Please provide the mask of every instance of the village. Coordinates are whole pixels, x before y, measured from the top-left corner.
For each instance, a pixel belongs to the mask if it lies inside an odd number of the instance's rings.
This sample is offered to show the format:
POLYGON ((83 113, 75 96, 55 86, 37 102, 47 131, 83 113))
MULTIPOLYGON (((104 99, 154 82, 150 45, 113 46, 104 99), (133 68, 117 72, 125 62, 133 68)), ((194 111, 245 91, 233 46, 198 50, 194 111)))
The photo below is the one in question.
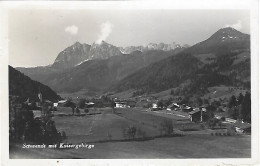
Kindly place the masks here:
MULTIPOLYGON (((171 119, 174 121, 179 121, 181 120, 186 122, 188 126, 198 126, 199 123, 202 129, 206 129, 204 128, 212 129, 211 132, 205 130, 205 134, 209 134, 213 135, 219 132, 224 135, 228 135, 232 133, 239 134, 251 134, 251 124, 240 119, 235 119, 229 116, 228 111, 228 104, 226 101, 224 104, 220 105, 212 111, 212 107, 209 103, 205 104, 201 104, 200 106, 196 103, 192 106, 179 101, 180 102, 172 102, 160 100, 153 96, 144 96, 135 98, 125 99, 103 95, 95 98, 91 98, 87 99, 76 97, 78 98, 72 99, 70 98, 61 100, 55 103, 45 99, 43 103, 47 104, 48 109, 45 109, 53 116, 87 116, 99 114, 103 114, 108 112, 114 114, 122 112, 127 111, 131 114, 131 112, 140 112, 142 115, 147 114, 171 119), (216 130, 215 128, 219 128, 221 130, 216 130)), ((42 110, 39 102, 35 102, 36 110, 33 110, 34 116, 39 118, 45 114, 42 110)), ((178 125, 173 127, 173 130, 177 131, 178 125)), ((28 99, 26 102, 28 105, 32 105, 28 99)), ((182 123, 182 128, 185 128, 185 123, 182 123)), ((199 133, 203 133, 201 129, 199 133)))

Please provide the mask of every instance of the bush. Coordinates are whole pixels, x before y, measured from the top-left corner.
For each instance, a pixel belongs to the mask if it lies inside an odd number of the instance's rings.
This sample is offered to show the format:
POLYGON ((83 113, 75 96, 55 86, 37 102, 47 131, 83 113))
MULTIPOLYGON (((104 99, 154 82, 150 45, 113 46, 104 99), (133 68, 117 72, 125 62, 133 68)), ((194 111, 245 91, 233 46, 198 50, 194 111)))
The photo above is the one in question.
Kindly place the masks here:
POLYGON ((82 109, 86 106, 85 105, 86 99, 80 99, 78 103, 77 104, 78 107, 82 109))
POLYGON ((84 110, 85 113, 89 113, 89 110, 88 109, 84 109, 84 110))
POLYGON ((57 111, 57 108, 55 107, 53 107, 53 111, 57 111))
POLYGON ((78 107, 76 107, 76 113, 79 114, 80 114, 80 111, 78 107))
POLYGON ((221 117, 221 120, 224 121, 227 119, 225 117, 221 117))
POLYGON ((167 119, 168 120, 166 120, 161 123, 161 127, 160 130, 162 134, 163 132, 167 135, 169 135, 173 134, 173 125, 172 121, 167 119))
POLYGON ((204 130, 205 129, 205 125, 203 123, 202 125, 201 123, 200 128, 204 130))
POLYGON ((66 134, 63 130, 61 136, 62 136, 62 140, 68 139, 67 138, 66 134))
POLYGON ((230 135, 234 135, 236 132, 236 130, 234 126, 228 126, 227 131, 230 135))
POLYGON ((127 127, 124 131, 123 129, 123 136, 126 137, 134 139, 136 134, 137 129, 136 128, 135 126, 131 126, 127 127))

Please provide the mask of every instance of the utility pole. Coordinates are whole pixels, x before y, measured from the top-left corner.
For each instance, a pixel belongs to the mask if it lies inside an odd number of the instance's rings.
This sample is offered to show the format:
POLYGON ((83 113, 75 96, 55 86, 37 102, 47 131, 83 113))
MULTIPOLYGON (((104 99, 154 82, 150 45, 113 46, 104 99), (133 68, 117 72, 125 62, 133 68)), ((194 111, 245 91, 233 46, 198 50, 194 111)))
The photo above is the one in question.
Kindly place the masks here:
POLYGON ((200 107, 201 117, 201 122, 203 122, 202 109, 200 107))
POLYGON ((41 116, 43 116, 43 108, 42 103, 43 99, 42 101, 42 95, 39 89, 38 97, 40 101, 39 103, 40 103, 41 112, 41 116))

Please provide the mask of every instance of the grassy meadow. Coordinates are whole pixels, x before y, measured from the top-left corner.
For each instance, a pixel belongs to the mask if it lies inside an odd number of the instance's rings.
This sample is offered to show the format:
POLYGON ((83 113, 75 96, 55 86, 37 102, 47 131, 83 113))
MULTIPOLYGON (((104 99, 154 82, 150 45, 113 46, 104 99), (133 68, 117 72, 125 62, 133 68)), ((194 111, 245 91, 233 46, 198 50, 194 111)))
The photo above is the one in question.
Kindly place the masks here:
POLYGON ((251 135, 216 136, 210 134, 216 132, 225 132, 225 129, 213 129, 202 128, 200 123, 190 122, 186 113, 171 112, 171 114, 164 110, 159 113, 150 111, 142 108, 123 108, 111 110, 111 108, 89 109, 90 114, 76 115, 71 115, 71 109, 67 108, 63 109, 60 107, 53 117, 58 131, 65 131, 68 138, 62 142, 66 143, 79 144, 83 142, 94 145, 94 149, 87 149, 83 148, 75 149, 22 149, 17 145, 13 145, 12 149, 17 149, 10 152, 10 158, 98 158, 183 158, 249 158, 251 155, 251 135), (166 120, 171 120, 173 124, 173 128, 174 132, 180 135, 171 137, 161 137, 161 123, 166 120), (123 135, 123 130, 130 126, 135 126, 138 130, 136 135, 136 139, 144 136, 139 134, 138 132, 145 132, 145 137, 150 139, 142 140, 132 140, 123 135), (58 114, 62 112, 64 114, 58 114))

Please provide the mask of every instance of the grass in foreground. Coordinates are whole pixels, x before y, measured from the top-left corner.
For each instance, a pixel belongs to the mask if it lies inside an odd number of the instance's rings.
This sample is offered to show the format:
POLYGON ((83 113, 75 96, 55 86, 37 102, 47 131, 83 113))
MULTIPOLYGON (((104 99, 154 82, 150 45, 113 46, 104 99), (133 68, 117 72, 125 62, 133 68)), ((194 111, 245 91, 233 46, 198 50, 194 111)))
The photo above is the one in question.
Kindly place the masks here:
POLYGON ((92 149, 70 149, 66 150, 52 149, 25 149, 17 148, 10 152, 10 158, 83 158, 87 159, 96 158, 138 158, 163 158, 161 159, 170 158, 250 158, 251 154, 251 136, 234 136, 224 137, 201 135, 197 135, 195 136, 174 137, 170 138, 158 138, 153 140, 141 142, 134 141, 128 142, 119 142, 97 143, 93 144, 96 146, 92 149))

